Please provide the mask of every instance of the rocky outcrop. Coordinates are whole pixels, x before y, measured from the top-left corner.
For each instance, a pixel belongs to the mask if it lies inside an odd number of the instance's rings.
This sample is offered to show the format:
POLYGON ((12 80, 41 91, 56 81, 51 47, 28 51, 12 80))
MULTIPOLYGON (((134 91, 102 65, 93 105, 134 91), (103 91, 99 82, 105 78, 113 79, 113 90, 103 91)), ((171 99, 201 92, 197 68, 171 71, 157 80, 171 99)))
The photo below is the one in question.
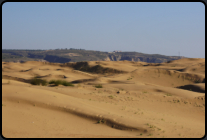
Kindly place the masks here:
POLYGON ((179 59, 179 57, 163 58, 155 57, 147 56, 149 57, 145 56, 141 57, 143 56, 137 56, 123 55, 119 54, 119 55, 114 54, 111 54, 106 58, 108 62, 110 58, 110 61, 121 61, 125 60, 132 61, 140 61, 150 63, 159 63, 166 62, 170 60, 174 60, 179 59))

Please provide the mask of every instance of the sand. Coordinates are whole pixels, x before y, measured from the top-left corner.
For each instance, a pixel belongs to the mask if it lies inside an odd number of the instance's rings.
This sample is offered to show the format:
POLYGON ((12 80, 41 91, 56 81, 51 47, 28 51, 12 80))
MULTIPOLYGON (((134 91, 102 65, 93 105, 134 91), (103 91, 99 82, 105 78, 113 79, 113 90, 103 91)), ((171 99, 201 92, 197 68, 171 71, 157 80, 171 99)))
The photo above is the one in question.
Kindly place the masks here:
POLYGON ((24 63, 2 62, 2 135, 6 138, 80 138, 171 138, 202 138, 205 134, 205 59, 185 58, 186 59, 175 60, 167 63, 153 64, 142 62, 120 61, 92 61, 87 63, 91 66, 98 65, 107 68, 112 68, 126 72, 124 73, 119 73, 101 74, 86 72, 75 70, 73 68, 52 63, 29 61, 24 63), (57 86, 47 85, 48 86, 36 85, 31 85, 28 81, 35 76, 37 76, 48 81, 54 79, 64 80, 74 83, 74 87, 61 85, 57 86), (96 88, 95 84, 101 84, 103 88, 96 88))

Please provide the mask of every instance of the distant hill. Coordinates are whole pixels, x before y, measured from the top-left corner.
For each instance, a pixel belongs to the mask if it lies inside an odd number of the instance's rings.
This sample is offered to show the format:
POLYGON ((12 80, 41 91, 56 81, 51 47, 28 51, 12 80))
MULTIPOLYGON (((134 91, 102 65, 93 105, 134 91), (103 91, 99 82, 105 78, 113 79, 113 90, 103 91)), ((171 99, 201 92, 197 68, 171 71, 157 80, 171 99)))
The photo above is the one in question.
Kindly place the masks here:
POLYGON ((121 61, 125 60, 132 61, 140 61, 150 63, 160 63, 179 59, 184 57, 176 56, 168 56, 157 54, 147 54, 136 52, 105 52, 89 50, 78 49, 74 49, 70 48, 72 49, 65 49, 45 50, 18 50, 6 49, 2 49, 2 61, 8 62, 13 61, 11 62, 26 61, 46 61, 56 63, 76 62, 87 61, 121 61))

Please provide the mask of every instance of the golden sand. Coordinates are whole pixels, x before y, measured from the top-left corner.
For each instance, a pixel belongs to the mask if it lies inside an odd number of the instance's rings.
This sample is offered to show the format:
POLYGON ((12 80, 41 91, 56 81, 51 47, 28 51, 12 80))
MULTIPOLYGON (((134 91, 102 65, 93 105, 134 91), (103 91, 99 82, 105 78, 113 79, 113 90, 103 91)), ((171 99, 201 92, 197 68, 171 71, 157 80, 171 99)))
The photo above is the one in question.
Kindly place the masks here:
POLYGON ((200 138, 204 136, 205 132, 205 59, 181 59, 158 65, 141 62, 119 61, 92 61, 87 63, 92 66, 99 64, 100 66, 124 71, 127 73, 98 74, 79 71, 69 67, 62 67, 61 64, 55 64, 40 62, 29 61, 25 63, 2 62, 2 133, 5 138, 40 138, 83 137, 85 138, 90 137, 99 138, 103 137, 150 138, 200 138), (34 77, 34 75, 46 80, 59 79, 74 83, 74 87, 58 86, 48 86, 32 85, 26 81, 34 77), (101 84, 103 88, 95 88, 96 84, 101 84))

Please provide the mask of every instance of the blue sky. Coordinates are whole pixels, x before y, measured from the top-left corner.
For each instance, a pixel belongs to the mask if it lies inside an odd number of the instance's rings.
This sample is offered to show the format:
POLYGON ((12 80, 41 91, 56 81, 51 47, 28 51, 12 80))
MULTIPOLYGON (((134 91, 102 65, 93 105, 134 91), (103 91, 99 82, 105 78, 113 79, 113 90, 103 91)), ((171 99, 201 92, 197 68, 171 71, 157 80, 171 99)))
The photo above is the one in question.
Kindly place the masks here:
POLYGON ((133 51, 150 54, 159 54, 172 56, 176 56, 180 53, 181 56, 196 58, 205 58, 205 5, 200 2, 127 2, 72 2, 58 2, 52 3, 44 2, 8 2, 3 4, 2 9, 2 49, 46 49, 69 48, 104 51, 110 52, 115 50, 126 51, 133 51))

